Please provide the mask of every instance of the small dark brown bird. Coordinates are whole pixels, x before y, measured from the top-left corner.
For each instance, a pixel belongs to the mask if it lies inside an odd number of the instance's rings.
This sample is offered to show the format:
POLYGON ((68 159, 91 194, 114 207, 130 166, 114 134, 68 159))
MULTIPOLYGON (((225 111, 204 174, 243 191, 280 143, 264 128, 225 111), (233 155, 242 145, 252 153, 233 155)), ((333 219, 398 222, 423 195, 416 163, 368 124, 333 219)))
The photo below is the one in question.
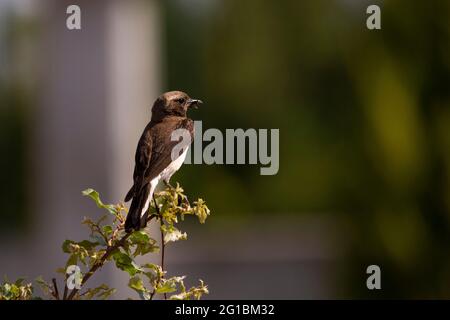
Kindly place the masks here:
POLYGON ((126 202, 132 200, 125 224, 125 230, 128 232, 141 229, 145 227, 147 222, 149 205, 156 187, 161 179, 168 185, 172 175, 180 168, 185 158, 189 145, 185 146, 178 155, 173 156, 172 151, 179 141, 173 141, 172 134, 176 129, 185 129, 189 133, 191 138, 189 143, 193 140, 194 130, 194 124, 192 120, 187 117, 187 112, 190 108, 196 107, 203 102, 201 100, 191 99, 186 93, 179 91, 171 91, 163 94, 153 103, 151 120, 144 130, 138 144, 135 156, 135 167, 133 177, 134 183, 125 198, 126 202))

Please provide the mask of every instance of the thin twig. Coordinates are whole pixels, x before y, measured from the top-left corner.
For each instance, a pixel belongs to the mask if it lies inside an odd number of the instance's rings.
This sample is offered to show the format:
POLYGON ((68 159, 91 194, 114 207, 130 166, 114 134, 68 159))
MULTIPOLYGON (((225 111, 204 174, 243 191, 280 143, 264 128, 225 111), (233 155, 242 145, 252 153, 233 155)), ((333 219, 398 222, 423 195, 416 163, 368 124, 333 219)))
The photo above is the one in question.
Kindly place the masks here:
MULTIPOLYGON (((154 194, 153 195, 153 199, 155 206, 156 211, 158 216, 159 216, 160 221, 160 225, 161 243, 161 266, 163 273, 164 271, 164 263, 165 251, 164 234, 162 228, 163 224, 164 226, 163 219, 163 218, 160 212, 159 207, 156 201, 154 194)), ((164 299, 167 300, 167 293, 164 293, 164 299)), ((155 291, 154 291, 151 296, 152 298, 153 296, 155 291)), ((159 280, 158 283, 160 280, 159 278, 159 280)))
POLYGON ((67 298, 68 291, 67 282, 67 276, 65 279, 65 285, 64 287, 63 298, 61 299, 66 300, 67 298))
MULTIPOLYGON (((164 267, 165 249, 164 234, 161 228, 161 266, 161 267, 164 273, 164 267)), ((160 221, 161 227, 164 225, 162 218, 161 216, 160 221)), ((167 293, 164 293, 164 299, 167 300, 167 293)))
MULTIPOLYGON (((159 275, 158 278, 156 282, 156 284, 152 291, 150 295, 149 300, 153 300, 154 295, 156 294, 156 290, 161 280, 161 278, 159 275)), ((161 218, 160 211, 153 194, 153 199, 154 201, 157 214, 156 217, 157 217, 161 218)), ((154 217, 154 216, 155 215, 151 216, 154 217)))
POLYGON ((52 279, 53 286, 52 295, 57 299, 55 300, 60 300, 58 289, 57 285, 56 280, 55 278, 52 279))

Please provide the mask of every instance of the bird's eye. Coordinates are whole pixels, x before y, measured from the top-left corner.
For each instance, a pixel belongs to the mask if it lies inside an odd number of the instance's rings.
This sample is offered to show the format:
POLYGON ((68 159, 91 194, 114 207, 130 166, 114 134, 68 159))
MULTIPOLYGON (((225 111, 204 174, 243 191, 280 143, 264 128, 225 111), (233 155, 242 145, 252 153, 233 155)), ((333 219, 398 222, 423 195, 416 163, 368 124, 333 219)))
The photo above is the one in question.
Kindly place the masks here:
POLYGON ((180 104, 184 104, 185 100, 184 98, 180 98, 175 101, 179 102, 180 104))

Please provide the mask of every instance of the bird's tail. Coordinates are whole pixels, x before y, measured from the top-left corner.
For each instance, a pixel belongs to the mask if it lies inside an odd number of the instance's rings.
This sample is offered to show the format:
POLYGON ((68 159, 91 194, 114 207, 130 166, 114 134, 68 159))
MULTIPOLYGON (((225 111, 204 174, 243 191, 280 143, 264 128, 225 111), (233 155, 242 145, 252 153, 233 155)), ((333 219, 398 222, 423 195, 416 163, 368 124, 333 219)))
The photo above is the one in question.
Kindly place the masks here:
POLYGON ((127 233, 135 230, 139 230, 145 227, 147 222, 147 213, 141 216, 142 211, 149 196, 150 188, 149 184, 144 185, 140 191, 134 194, 127 217, 125 223, 125 230, 127 233))
POLYGON ((134 187, 135 189, 134 183, 133 185, 130 189, 126 195, 125 200, 125 202, 127 202, 131 200, 134 195, 134 187))

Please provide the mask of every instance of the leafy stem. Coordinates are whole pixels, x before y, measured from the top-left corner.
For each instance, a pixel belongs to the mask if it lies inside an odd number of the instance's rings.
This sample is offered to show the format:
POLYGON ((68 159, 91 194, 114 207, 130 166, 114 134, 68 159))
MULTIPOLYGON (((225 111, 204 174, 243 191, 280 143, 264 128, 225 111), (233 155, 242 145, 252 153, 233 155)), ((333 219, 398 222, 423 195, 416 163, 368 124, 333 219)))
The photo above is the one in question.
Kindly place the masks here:
MULTIPOLYGON (((114 261, 117 268, 127 273, 130 277, 128 286, 139 294, 140 298, 146 300, 152 300, 156 294, 161 294, 166 299, 200 299, 202 295, 208 293, 207 286, 200 280, 200 285, 187 289, 184 284, 184 276, 174 276, 167 279, 165 268, 165 258, 166 248, 169 243, 187 239, 187 234, 179 230, 176 225, 187 215, 196 216, 200 223, 204 223, 210 212, 204 201, 200 198, 191 206, 182 188, 177 184, 175 188, 171 187, 158 193, 153 196, 154 204, 149 209, 147 224, 154 218, 159 219, 161 242, 160 246, 146 229, 125 233, 124 226, 127 209, 122 203, 115 205, 102 203, 99 193, 92 189, 83 190, 83 195, 90 197, 98 207, 107 211, 113 218, 111 223, 107 223, 108 214, 104 215, 97 221, 85 217, 82 223, 90 229, 90 238, 81 241, 65 240, 61 249, 69 256, 64 268, 59 268, 57 272, 63 274, 64 288, 62 295, 58 288, 56 278, 52 278, 51 283, 47 283, 41 276, 35 280, 45 295, 56 300, 95 299, 105 299, 115 292, 115 288, 110 288, 105 284, 92 288, 86 288, 87 281, 109 261, 114 261), (149 263, 138 265, 135 259, 153 253, 161 254, 160 265, 149 263), (88 271, 83 273, 82 268, 88 271)), ((22 278, 13 283, 6 280, 0 286, 0 300, 6 299, 10 300, 15 299, 25 300, 38 298, 33 295, 33 285, 29 283, 24 283, 22 278)))
MULTIPOLYGON (((98 262, 94 263, 90 270, 86 273, 82 279, 80 286, 82 287, 87 281, 99 268, 103 266, 112 253, 120 247, 123 246, 128 237, 132 234, 131 233, 127 233, 115 244, 111 246, 108 246, 107 250, 106 251, 103 255, 98 262)), ((67 298, 67 300, 73 300, 73 299, 79 290, 80 289, 74 288, 71 292, 67 298)))

